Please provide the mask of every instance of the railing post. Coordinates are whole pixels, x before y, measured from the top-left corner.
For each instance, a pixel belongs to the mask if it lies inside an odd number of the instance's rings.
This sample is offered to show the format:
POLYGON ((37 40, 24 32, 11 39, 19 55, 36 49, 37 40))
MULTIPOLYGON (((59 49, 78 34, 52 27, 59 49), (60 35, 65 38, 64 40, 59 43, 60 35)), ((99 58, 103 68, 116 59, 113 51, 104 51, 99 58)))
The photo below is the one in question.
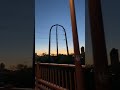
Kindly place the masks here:
POLYGON ((75 69, 76 75, 75 73, 76 77, 76 80, 77 90, 85 90, 84 81, 83 77, 82 66, 80 64, 80 55, 79 46, 78 35, 77 31, 76 18, 75 11, 74 0, 70 0, 70 6, 71 18, 72 28, 73 40, 74 48, 75 62, 75 69))
POLYGON ((41 76, 40 72, 39 63, 37 63, 36 66, 36 81, 35 90, 39 90, 38 88, 39 82, 38 84, 38 79, 40 79, 40 74, 41 76))

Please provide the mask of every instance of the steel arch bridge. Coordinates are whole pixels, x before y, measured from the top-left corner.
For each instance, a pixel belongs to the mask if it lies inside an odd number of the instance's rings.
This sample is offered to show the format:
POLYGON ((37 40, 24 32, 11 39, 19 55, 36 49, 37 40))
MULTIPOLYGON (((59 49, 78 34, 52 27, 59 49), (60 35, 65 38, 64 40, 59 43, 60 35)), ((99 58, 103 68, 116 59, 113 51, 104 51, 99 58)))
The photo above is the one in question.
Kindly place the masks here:
POLYGON ((57 24, 53 25, 52 25, 49 32, 49 49, 48 54, 49 52, 49 58, 50 56, 51 50, 50 52, 51 48, 51 32, 53 27, 56 27, 56 40, 57 52, 57 57, 58 55, 58 26, 62 28, 64 32, 65 36, 66 45, 67 55, 69 55, 68 45, 66 32, 65 28, 61 25, 57 24))

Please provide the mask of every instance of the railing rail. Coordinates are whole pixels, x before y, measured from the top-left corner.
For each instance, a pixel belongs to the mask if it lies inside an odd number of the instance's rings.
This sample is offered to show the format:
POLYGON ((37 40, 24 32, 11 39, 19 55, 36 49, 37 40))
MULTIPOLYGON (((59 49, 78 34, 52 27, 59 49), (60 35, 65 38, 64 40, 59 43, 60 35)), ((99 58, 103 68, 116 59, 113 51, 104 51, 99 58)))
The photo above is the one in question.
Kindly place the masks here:
POLYGON ((71 64, 63 64, 47 63, 37 63, 35 64, 36 78, 36 88, 40 88, 37 90, 41 89, 46 88, 45 90, 48 90, 46 89, 51 90, 77 90, 76 87, 76 78, 77 80, 75 70, 75 65, 71 64))
MULTIPOLYGON (((61 64, 49 63, 38 63, 39 65, 49 66, 53 66, 64 67, 71 67, 75 68, 75 65, 73 64, 61 64)), ((36 64, 37 64, 37 63, 36 63, 36 64)))

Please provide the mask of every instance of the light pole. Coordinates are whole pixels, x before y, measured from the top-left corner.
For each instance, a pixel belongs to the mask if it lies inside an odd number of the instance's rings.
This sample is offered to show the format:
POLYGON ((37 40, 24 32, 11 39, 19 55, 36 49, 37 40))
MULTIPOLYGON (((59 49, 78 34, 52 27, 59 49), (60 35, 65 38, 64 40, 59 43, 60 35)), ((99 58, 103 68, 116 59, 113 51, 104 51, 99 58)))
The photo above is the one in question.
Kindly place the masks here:
POLYGON ((74 51, 75 59, 74 57, 75 63, 75 68, 76 66, 75 70, 76 74, 77 90, 85 90, 84 80, 83 76, 82 67, 80 64, 80 56, 79 45, 78 36, 77 29, 76 18, 75 11, 74 0, 69 0, 70 6, 71 20, 72 28, 73 42, 74 47, 74 51))

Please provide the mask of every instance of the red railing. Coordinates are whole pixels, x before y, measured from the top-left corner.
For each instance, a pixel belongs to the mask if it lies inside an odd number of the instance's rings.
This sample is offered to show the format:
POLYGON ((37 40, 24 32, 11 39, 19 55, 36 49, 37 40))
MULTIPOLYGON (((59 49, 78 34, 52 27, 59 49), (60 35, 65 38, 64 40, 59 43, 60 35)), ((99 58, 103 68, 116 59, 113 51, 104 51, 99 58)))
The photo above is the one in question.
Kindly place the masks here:
POLYGON ((75 71, 75 65, 71 64, 62 64, 46 63, 37 63, 35 64, 36 78, 36 90, 42 90, 40 89, 45 90, 77 90, 76 85, 76 80, 77 78, 75 74, 76 74, 75 71))

